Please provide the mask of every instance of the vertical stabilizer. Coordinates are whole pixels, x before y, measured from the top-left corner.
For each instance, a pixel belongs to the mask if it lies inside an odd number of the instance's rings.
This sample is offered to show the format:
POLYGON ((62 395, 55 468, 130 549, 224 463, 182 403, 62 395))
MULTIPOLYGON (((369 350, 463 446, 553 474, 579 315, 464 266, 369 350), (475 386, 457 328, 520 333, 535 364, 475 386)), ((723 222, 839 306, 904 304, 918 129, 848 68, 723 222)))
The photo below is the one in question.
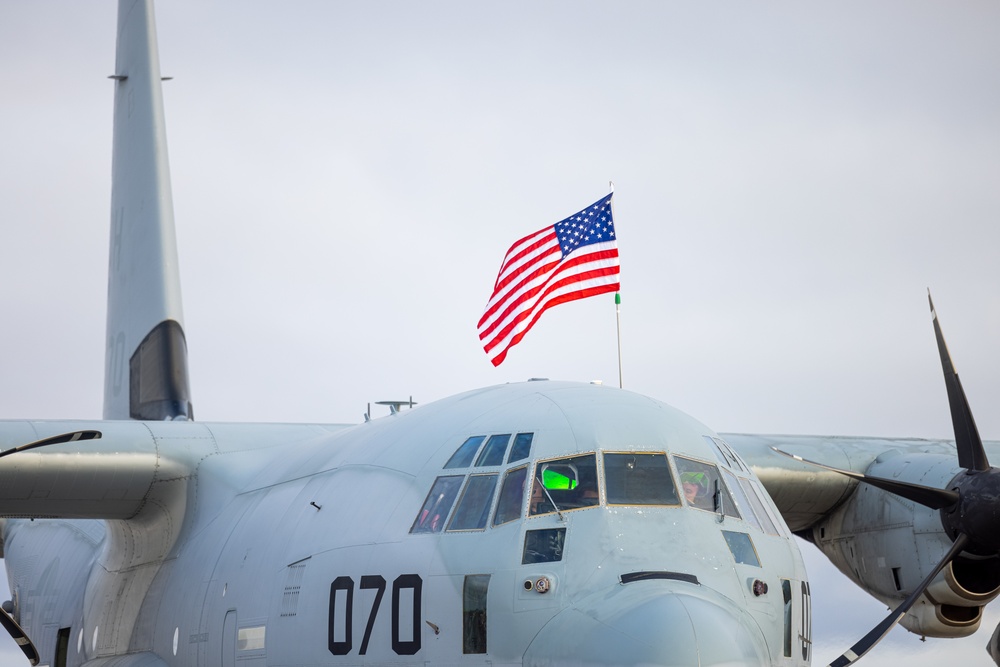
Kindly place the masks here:
POLYGON ((108 294, 107 341, 105 372, 104 419, 193 419, 189 384, 163 106, 157 44, 152 0, 119 0, 113 137, 111 228, 108 294))

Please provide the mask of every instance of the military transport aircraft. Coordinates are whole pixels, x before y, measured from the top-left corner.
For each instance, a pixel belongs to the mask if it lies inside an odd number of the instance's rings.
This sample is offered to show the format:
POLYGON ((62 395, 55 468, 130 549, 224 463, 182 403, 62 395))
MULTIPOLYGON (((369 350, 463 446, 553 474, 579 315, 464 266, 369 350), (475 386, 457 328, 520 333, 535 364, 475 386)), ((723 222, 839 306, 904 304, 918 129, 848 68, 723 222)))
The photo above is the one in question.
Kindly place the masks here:
POLYGON ((3 555, 12 594, 0 621, 33 664, 100 667, 176 665, 809 665, 812 658, 810 588, 794 535, 813 541, 849 578, 895 611, 833 664, 848 664, 864 654, 897 622, 924 636, 965 636, 979 627, 984 606, 1000 594, 996 446, 981 443, 935 316, 933 320, 956 432, 956 442, 721 435, 655 399, 599 384, 538 380, 479 389, 355 425, 196 422, 188 373, 152 0, 120 0, 118 26, 104 415, 101 421, 9 421, 0 423, 0 508, 3 555))

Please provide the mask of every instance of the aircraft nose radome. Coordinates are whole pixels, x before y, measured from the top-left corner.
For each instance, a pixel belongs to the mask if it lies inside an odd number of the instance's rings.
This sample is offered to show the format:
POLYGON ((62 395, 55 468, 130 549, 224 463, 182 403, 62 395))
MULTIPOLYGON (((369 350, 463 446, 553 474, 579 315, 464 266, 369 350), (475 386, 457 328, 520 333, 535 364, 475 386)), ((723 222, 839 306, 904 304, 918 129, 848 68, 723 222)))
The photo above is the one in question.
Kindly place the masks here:
POLYGON ((644 581, 619 586, 610 591, 589 596, 580 603, 557 614, 537 635, 524 655, 524 666, 541 667, 616 665, 672 667, 750 667, 770 664, 765 643, 758 626, 747 613, 725 598, 704 587, 678 582, 644 581))

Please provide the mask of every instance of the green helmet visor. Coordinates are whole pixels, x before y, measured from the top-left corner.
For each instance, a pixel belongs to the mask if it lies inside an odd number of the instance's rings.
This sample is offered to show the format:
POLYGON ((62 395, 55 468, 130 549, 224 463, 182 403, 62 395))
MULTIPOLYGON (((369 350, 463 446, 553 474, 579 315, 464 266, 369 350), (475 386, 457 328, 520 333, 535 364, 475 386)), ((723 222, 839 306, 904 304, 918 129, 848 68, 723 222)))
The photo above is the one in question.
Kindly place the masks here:
POLYGON ((546 489, 559 490, 571 490, 577 487, 578 481, 553 469, 544 469, 542 475, 542 481, 543 485, 546 489))
POLYGON ((707 477, 706 473, 700 472, 686 472, 681 475, 682 483, 688 483, 697 485, 702 489, 707 489, 707 477))

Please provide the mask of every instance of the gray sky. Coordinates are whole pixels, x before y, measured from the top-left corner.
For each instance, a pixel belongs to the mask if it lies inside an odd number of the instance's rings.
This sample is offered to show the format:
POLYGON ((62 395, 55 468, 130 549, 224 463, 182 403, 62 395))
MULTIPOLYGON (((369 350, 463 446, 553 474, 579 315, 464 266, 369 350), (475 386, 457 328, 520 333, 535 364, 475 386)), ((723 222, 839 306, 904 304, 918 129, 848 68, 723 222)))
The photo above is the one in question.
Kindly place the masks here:
MULTIPOLYGON (((613 179, 623 285, 622 329, 625 386, 680 407, 719 431, 952 437, 926 300, 929 286, 983 437, 1000 439, 1000 243, 1000 42, 996 38, 1000 6, 990 2, 738 3, 734 2, 284 3, 174 0, 157 7, 168 131, 195 409, 199 420, 358 421, 369 401, 410 396, 422 403, 478 386, 542 377, 617 382, 613 297, 591 299, 551 310, 498 370, 489 365, 475 326, 509 243, 602 197, 613 179)), ((97 418, 101 415, 111 136, 115 3, 9 0, 0 9, 0 282, 7 326, 0 328, 0 418, 97 418)), ((878 621, 885 611, 804 546, 814 584, 816 663, 830 659, 878 621)), ((990 664, 982 649, 999 616, 991 610, 981 631, 971 639, 923 644, 900 629, 865 664, 888 664, 912 649, 911 667, 948 659, 990 664)))

